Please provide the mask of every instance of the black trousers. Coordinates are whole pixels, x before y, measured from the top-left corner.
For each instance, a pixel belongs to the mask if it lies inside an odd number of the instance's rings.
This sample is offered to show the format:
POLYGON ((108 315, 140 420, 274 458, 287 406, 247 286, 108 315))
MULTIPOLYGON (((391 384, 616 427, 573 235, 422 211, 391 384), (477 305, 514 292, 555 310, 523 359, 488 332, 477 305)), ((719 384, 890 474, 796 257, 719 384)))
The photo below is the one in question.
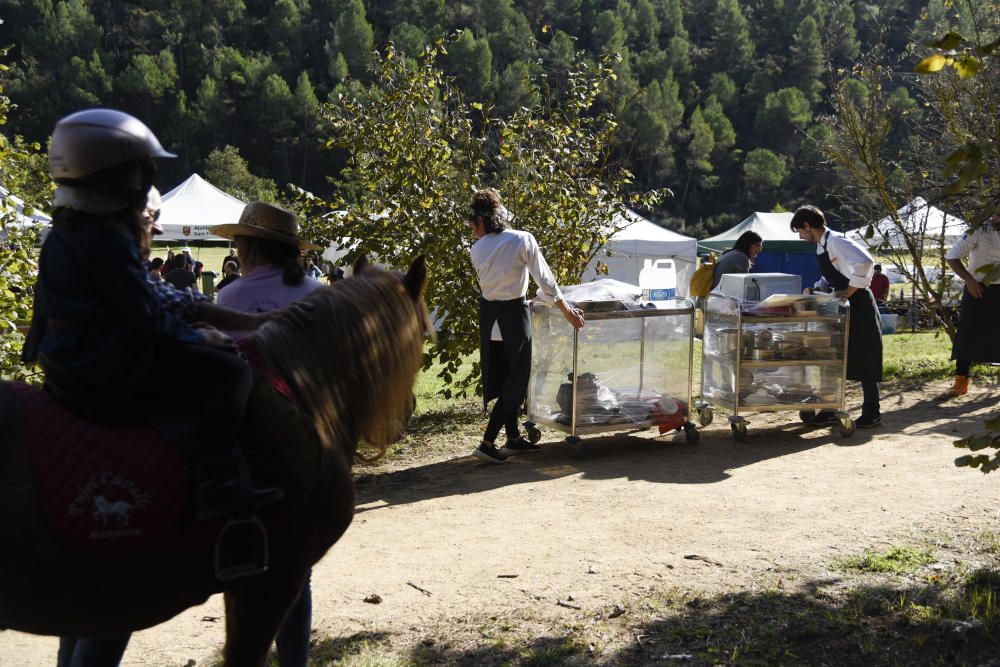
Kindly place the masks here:
POLYGON ((516 440, 519 436, 517 417, 517 412, 520 405, 513 406, 513 409, 508 409, 504 403, 504 399, 501 395, 496 401, 491 412, 483 438, 484 442, 494 443, 502 427, 504 426, 508 440, 516 440))

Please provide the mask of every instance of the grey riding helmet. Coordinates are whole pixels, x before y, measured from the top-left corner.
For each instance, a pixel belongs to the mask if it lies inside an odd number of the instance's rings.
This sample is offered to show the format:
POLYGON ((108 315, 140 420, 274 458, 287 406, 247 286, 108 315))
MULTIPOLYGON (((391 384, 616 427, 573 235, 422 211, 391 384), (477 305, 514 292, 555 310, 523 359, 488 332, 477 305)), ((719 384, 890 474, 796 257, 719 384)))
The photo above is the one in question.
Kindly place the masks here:
POLYGON ((77 180, 99 172, 110 167, 143 158, 176 158, 175 154, 166 151, 153 133, 143 122, 128 114, 117 110, 97 108, 76 112, 58 121, 53 132, 49 153, 49 174, 54 181, 77 180))

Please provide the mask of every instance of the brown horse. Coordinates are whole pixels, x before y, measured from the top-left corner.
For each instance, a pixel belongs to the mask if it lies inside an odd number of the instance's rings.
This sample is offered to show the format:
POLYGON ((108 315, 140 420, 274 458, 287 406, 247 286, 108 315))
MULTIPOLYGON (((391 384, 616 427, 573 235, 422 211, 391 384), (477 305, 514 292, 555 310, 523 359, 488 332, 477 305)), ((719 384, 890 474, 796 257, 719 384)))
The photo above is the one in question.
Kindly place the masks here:
MULTIPOLYGON (((153 626, 223 590, 225 594, 226 622, 225 662, 229 665, 264 665, 272 640, 303 586, 308 572, 345 531, 353 518, 354 496, 351 466, 361 440, 379 453, 399 436, 412 410, 412 385, 422 361, 422 343, 430 324, 421 297, 426 270, 420 257, 405 275, 360 266, 356 277, 313 292, 304 301, 311 304, 311 321, 307 326, 278 320, 267 323, 253 337, 254 346, 268 369, 286 384, 293 401, 280 398, 269 383, 258 383, 248 407, 242 440, 256 480, 283 485, 286 499, 262 512, 270 534, 270 567, 266 573, 229 584, 220 584, 215 575, 210 539, 197 549, 167 548, 155 553, 101 556, 74 551, 48 527, 33 482, 28 457, 11 427, 17 412, 12 400, 0 402, 0 533, 5 536, 0 555, 0 627, 33 633, 79 637, 113 635, 153 626)), ((94 509, 110 530, 124 524, 126 506, 103 505, 94 509)))

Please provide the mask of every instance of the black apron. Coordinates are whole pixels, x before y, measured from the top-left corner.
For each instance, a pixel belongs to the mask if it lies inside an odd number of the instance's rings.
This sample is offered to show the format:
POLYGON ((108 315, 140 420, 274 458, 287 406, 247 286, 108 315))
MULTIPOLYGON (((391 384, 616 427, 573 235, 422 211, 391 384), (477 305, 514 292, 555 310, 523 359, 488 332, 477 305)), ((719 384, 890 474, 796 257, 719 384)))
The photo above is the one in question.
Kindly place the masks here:
POLYGON ((530 306, 523 297, 505 301, 490 301, 480 297, 479 302, 480 349, 480 362, 483 379, 484 410, 493 398, 501 397, 507 412, 514 412, 525 400, 530 375, 531 361, 531 331, 530 306), (491 341, 491 333, 495 322, 499 325, 502 341, 491 341))
POLYGON ((979 299, 972 298, 966 287, 963 292, 960 308, 959 330, 953 344, 952 359, 981 363, 988 362, 1000 362, 1000 347, 996 340, 996 333, 1000 324, 1000 283, 983 288, 983 296, 979 299))
MULTIPOLYGON (((850 306, 850 316, 848 336, 848 353, 846 379, 860 381, 868 380, 882 381, 882 373, 883 353, 879 314, 873 294, 868 288, 856 290, 848 299, 850 306)), ((828 235, 822 246, 823 252, 817 256, 820 273, 834 290, 845 290, 849 288, 849 279, 837 270, 830 259, 827 249, 828 235)))

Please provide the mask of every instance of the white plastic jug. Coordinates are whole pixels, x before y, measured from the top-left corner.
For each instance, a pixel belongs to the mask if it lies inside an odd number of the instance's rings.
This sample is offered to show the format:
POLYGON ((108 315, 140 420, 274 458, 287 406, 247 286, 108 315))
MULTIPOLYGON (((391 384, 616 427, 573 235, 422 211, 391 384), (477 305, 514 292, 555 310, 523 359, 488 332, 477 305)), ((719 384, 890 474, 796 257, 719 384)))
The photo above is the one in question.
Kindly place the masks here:
POLYGON ((674 261, 670 259, 659 259, 655 260, 645 259, 644 266, 639 275, 639 286, 642 293, 642 300, 649 302, 660 302, 671 301, 675 298, 676 288, 676 272, 674 261))

